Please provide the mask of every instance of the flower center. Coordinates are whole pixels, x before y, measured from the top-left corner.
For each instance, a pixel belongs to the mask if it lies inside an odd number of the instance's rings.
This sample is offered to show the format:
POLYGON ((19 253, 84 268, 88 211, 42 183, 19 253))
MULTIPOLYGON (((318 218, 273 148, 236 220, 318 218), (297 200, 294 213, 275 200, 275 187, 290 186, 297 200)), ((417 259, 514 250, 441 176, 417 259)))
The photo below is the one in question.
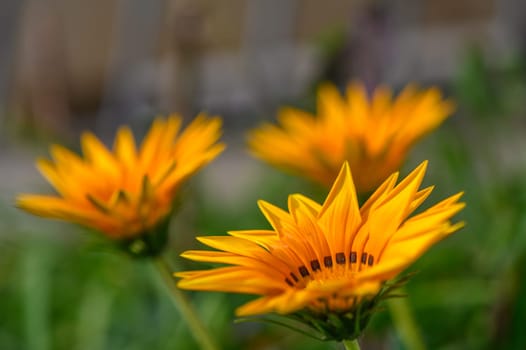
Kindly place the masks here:
POLYGON ((297 273, 291 270, 289 277, 285 277, 285 282, 291 287, 301 289, 305 288, 309 282, 313 281, 324 282, 322 281, 344 278, 351 278, 356 273, 367 267, 373 266, 375 260, 373 255, 363 251, 358 261, 358 253, 352 250, 347 258, 344 252, 339 252, 332 256, 325 256, 322 261, 316 258, 310 261, 310 266, 301 265, 297 269, 297 273))

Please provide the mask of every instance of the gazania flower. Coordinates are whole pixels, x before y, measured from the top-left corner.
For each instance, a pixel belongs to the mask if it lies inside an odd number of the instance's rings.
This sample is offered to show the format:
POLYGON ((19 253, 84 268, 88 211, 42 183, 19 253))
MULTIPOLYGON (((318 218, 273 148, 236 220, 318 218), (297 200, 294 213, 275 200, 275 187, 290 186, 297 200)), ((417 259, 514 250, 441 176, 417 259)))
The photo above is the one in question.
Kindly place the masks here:
POLYGON ((200 242, 217 250, 194 250, 183 253, 183 257, 197 261, 231 265, 205 270, 176 273, 181 279, 178 284, 180 288, 205 291, 220 291, 253 294, 261 296, 237 309, 237 316, 245 316, 272 313, 291 315, 319 331, 323 330, 327 339, 343 340, 357 337, 378 301, 384 297, 397 275, 435 243, 460 228, 464 223, 453 224, 448 220, 465 206, 458 202, 462 192, 450 197, 415 215, 411 215, 431 193, 433 187, 419 189, 428 163, 424 162, 396 186, 397 173, 390 176, 370 197, 363 206, 359 207, 349 165, 344 164, 324 203, 320 204, 299 194, 289 195, 288 212, 261 200, 258 206, 272 226, 272 230, 229 231, 229 236, 198 237, 200 242))
POLYGON ((212 160, 223 150, 224 146, 217 143, 220 136, 221 122, 219 118, 209 118, 203 114, 197 117, 184 131, 180 132, 182 119, 178 116, 173 115, 165 119, 157 118, 137 150, 133 135, 129 127, 122 127, 118 130, 112 150, 107 149, 96 136, 90 133, 84 133, 81 139, 83 158, 59 145, 53 145, 50 150, 53 160, 41 159, 37 161, 38 169, 57 191, 59 195, 19 195, 17 202, 19 207, 36 215, 69 221, 96 229, 112 239, 129 239, 153 230, 159 224, 171 213, 173 202, 183 181, 212 160))
POLYGON ((348 86, 347 95, 342 97, 333 85, 325 85, 319 90, 317 117, 299 109, 289 108, 282 109, 278 116, 279 126, 267 123, 249 133, 249 147, 254 155, 277 167, 305 176, 328 187, 332 184, 343 162, 348 161, 353 171, 354 180, 358 193, 370 192, 391 174, 399 169, 412 145, 424 135, 435 128, 452 113, 453 103, 442 99, 440 92, 436 88, 420 91, 413 86, 406 87, 397 97, 393 99, 390 89, 383 87, 376 88, 370 101, 363 86, 355 83, 348 86))

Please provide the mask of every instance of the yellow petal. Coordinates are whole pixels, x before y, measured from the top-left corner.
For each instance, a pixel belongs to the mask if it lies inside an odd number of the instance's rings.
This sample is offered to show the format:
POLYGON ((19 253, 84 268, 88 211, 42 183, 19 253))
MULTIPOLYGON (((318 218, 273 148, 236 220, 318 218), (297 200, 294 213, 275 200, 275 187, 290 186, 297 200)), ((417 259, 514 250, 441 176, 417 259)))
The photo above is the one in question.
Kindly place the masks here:
POLYGON ((119 169, 117 161, 114 157, 96 136, 88 132, 84 132, 81 137, 81 141, 83 153, 85 156, 94 167, 102 172, 107 176, 112 178, 117 178, 119 173, 119 169))
POLYGON ((137 162, 137 154, 134 137, 132 132, 129 127, 121 127, 118 131, 115 139, 114 146, 114 151, 117 158, 127 169, 132 170, 136 166, 137 162))
POLYGON ((320 223, 324 229, 330 246, 332 251, 336 253, 342 251, 348 256, 352 242, 361 222, 361 217, 358 202, 350 169, 348 163, 345 162, 332 188, 327 197, 319 214, 320 223))

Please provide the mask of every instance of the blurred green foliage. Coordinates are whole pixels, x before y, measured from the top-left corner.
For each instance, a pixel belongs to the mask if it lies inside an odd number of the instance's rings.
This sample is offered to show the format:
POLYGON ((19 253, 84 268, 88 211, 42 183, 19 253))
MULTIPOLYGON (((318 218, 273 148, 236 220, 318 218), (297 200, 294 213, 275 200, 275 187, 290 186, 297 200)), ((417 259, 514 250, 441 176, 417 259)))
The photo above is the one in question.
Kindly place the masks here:
MULTIPOLYGON (((406 287, 409 303, 429 349, 526 349, 526 339, 523 326, 526 319, 526 162, 523 145, 526 80, 525 58, 520 55, 501 65, 489 64, 480 50, 473 49, 467 56, 453 85, 453 97, 458 103, 457 113, 438 130, 425 138, 412 154, 402 174, 424 159, 430 159, 430 164, 425 183, 437 185, 427 203, 432 203, 464 189, 467 206, 456 219, 466 221, 466 227, 435 246, 408 270, 416 273, 406 287)), ((0 208, 0 349, 24 350, 171 349, 196 349, 197 345, 160 284, 155 271, 146 259, 133 260, 115 250, 100 238, 64 223, 47 223, 17 212, 4 200, 0 208)), ((177 271, 204 266, 178 258, 181 251, 199 246, 193 237, 197 235, 222 234, 229 230, 269 227, 256 205, 256 199, 263 199, 285 208, 288 193, 300 192, 321 201, 326 191, 273 169, 262 167, 262 172, 253 188, 234 205, 224 205, 221 198, 211 197, 197 180, 186 194, 183 207, 172 223, 169 249, 165 252, 177 271)), ((189 293, 191 301, 223 349, 342 349, 340 344, 317 342, 278 326, 259 323, 234 323, 234 309, 252 297, 217 293, 189 293)), ((361 341, 363 349, 404 349, 393 325, 386 309, 374 316, 361 341)))

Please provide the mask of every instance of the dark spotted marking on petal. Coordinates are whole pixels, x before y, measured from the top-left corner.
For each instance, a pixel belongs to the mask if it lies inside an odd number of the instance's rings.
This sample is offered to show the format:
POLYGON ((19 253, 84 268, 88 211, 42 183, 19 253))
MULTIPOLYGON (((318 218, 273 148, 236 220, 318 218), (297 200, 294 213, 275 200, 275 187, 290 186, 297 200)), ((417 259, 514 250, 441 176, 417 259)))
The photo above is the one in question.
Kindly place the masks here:
POLYGON ((305 277, 310 275, 308 269, 304 266, 300 266, 299 269, 299 271, 302 277, 305 277))
POLYGON ((312 270, 315 272, 315 271, 320 270, 320 264, 318 260, 316 259, 310 262, 312 270))
POLYGON ((330 256, 325 256, 324 259, 324 266, 328 268, 332 267, 333 263, 332 261, 332 257, 330 256))
POLYGON ((357 253, 354 251, 350 253, 350 262, 352 263, 356 263, 357 261, 357 253))
POLYGON ((338 252, 340 253, 337 253, 335 257, 336 257, 336 263, 342 265, 343 263, 344 265, 346 261, 345 254, 342 252, 338 252))
POLYGON ((293 278, 294 282, 298 282, 299 280, 293 272, 292 273, 291 271, 290 276, 293 278))
POLYGON ((287 277, 286 279, 285 277, 285 281, 289 286, 293 287, 294 285, 291 280, 287 277))
POLYGON ((369 255, 368 261, 368 265, 371 266, 372 266, 374 262, 374 258, 373 255, 369 255))
POLYGON ((366 264, 367 262, 367 258, 368 254, 365 252, 363 252, 361 258, 361 262, 362 264, 366 264))

